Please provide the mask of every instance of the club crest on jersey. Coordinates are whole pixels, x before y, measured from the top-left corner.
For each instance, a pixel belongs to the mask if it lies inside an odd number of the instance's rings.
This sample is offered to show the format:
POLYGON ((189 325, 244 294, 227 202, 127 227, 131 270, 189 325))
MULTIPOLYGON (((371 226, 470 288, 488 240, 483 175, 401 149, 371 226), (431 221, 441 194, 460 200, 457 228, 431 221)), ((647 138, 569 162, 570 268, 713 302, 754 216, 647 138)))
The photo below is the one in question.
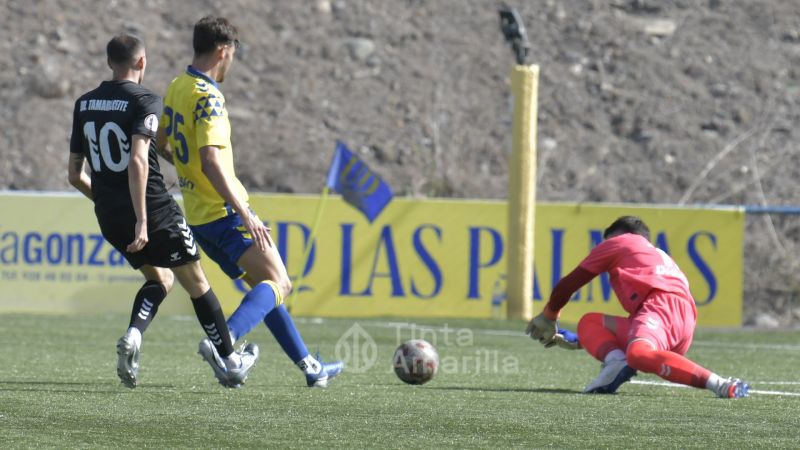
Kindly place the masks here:
POLYGON ((154 114, 149 114, 149 115, 145 117, 144 122, 145 127, 150 131, 155 133, 158 129, 158 117, 154 114))

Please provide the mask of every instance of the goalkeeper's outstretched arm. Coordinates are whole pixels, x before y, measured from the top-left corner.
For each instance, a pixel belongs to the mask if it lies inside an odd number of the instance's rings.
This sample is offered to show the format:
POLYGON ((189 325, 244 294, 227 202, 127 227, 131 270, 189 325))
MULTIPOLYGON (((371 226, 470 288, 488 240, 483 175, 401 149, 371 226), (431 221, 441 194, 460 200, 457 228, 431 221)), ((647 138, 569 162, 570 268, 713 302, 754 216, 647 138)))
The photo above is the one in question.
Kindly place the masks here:
POLYGON ((526 334, 530 335, 532 339, 537 340, 548 348, 556 345, 566 348, 577 348, 577 339, 574 344, 565 340, 564 335, 558 333, 558 319, 560 312, 575 292, 591 281, 597 275, 579 266, 557 283, 544 310, 530 321, 526 329, 526 334))
POLYGON ((560 312, 574 294, 593 279, 597 275, 579 266, 560 280, 555 286, 545 307, 543 312, 544 316, 551 320, 556 320, 559 316, 560 312))

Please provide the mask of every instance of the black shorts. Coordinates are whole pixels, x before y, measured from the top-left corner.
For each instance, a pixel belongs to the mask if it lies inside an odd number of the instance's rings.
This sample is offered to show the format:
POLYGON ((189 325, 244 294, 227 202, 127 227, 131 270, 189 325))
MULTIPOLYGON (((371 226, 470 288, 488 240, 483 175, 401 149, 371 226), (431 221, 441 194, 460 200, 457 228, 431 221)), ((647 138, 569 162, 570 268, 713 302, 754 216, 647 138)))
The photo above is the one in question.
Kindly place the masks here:
POLYGON ((140 252, 130 253, 126 251, 126 247, 134 240, 135 220, 129 217, 122 220, 115 218, 98 219, 102 234, 106 240, 122 254, 134 269, 138 269, 145 264, 157 267, 167 268, 181 266, 200 259, 200 253, 193 236, 178 205, 174 204, 170 208, 169 214, 164 214, 157 223, 148 223, 148 242, 140 252))

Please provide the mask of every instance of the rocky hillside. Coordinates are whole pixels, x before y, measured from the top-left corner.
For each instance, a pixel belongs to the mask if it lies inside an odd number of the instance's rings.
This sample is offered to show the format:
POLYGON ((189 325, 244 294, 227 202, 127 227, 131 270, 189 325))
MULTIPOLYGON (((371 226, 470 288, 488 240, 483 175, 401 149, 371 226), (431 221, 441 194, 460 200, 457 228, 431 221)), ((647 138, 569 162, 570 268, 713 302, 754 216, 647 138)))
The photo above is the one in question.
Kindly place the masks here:
MULTIPOLYGON (((498 29, 497 2, 485 0, 232 0, 224 1, 113 0, 0 0, 4 14, 0 37, 3 138, 6 156, 0 163, 0 189, 67 190, 64 170, 73 99, 109 76, 104 57, 105 42, 122 30, 142 35, 148 46, 147 85, 159 93, 190 61, 192 24, 205 13, 226 15, 240 26, 244 50, 223 87, 233 121, 238 173, 251 190, 319 193, 336 138, 348 142, 403 195, 502 199, 506 196, 510 122, 509 74, 513 58, 498 29)), ((800 74, 800 3, 795 0, 509 0, 523 17, 532 43, 531 60, 541 66, 540 90, 538 199, 576 201, 787 205, 800 203, 798 105, 800 74)), ((748 218, 746 250, 746 321, 764 326, 800 323, 797 239, 800 235, 800 220, 794 216, 771 215, 748 218)))

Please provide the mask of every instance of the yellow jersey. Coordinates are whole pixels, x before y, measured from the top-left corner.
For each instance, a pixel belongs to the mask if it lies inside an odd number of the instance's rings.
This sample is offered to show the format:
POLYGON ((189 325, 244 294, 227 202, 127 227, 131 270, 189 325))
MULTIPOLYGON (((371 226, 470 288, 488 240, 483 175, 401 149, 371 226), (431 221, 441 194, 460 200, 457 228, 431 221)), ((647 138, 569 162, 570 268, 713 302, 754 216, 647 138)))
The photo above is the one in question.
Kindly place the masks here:
POLYGON ((234 170, 231 140, 231 129, 224 98, 216 82, 204 74, 189 66, 186 71, 171 82, 164 100, 164 106, 161 122, 166 131, 167 139, 173 153, 173 160, 177 171, 179 184, 183 195, 185 215, 189 224, 198 225, 208 223, 231 214, 232 210, 202 171, 199 149, 206 146, 215 146, 219 148, 221 165, 237 197, 247 202, 248 198, 246 190, 236 176, 234 170))

